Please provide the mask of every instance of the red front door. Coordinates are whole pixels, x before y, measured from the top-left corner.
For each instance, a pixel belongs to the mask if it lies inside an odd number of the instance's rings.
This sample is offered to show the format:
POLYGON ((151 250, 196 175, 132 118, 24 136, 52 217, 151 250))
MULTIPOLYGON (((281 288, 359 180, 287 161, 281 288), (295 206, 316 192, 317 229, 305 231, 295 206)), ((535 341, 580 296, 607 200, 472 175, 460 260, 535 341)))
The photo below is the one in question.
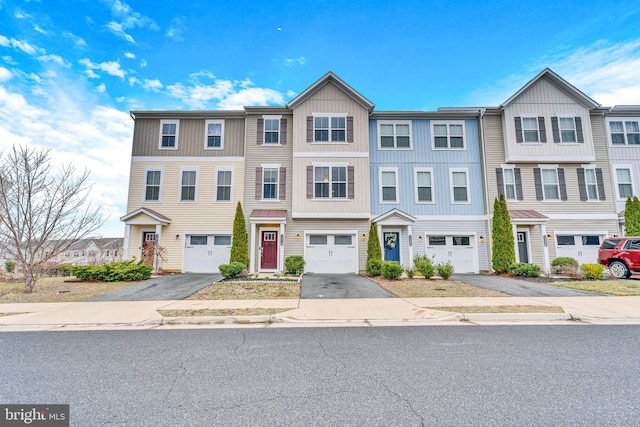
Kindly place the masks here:
POLYGON ((278 231, 261 231, 261 254, 260 269, 265 270, 276 270, 277 266, 278 244, 277 239, 278 231))

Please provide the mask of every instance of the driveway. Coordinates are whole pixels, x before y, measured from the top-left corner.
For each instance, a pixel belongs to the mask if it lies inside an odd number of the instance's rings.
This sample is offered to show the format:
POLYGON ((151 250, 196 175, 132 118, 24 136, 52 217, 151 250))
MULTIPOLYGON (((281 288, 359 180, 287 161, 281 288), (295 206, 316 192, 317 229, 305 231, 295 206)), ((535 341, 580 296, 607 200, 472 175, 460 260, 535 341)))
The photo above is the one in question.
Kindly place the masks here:
POLYGON ((524 280, 520 280, 492 275, 472 274, 454 274, 451 279, 475 286, 501 292, 512 296, 521 297, 564 297, 587 296, 605 296, 597 293, 547 285, 540 283, 524 280))
POLYGON ((137 283, 131 286, 119 289, 106 294, 100 295, 89 299, 86 301, 148 301, 171 300, 181 300, 186 298, 199 290, 208 286, 222 278, 221 274, 206 274, 184 273, 156 277, 143 281, 137 283))
POLYGON ((395 296, 382 288, 370 279, 358 274, 306 274, 302 277, 300 295, 300 299, 350 299, 373 298, 395 298, 395 296))

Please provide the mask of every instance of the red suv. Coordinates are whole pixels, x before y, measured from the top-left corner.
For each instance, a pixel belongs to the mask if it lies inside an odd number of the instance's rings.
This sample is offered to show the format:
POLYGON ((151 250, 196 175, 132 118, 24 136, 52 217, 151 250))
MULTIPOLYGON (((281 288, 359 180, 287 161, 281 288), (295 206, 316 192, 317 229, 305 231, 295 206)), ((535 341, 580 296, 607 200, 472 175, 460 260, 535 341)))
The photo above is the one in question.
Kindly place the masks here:
POLYGON ((604 240, 599 249, 598 254, 598 260, 600 264, 608 267, 611 274, 618 278, 627 278, 631 276, 632 272, 636 273, 640 273, 640 237, 618 237, 614 238, 608 238, 604 240))

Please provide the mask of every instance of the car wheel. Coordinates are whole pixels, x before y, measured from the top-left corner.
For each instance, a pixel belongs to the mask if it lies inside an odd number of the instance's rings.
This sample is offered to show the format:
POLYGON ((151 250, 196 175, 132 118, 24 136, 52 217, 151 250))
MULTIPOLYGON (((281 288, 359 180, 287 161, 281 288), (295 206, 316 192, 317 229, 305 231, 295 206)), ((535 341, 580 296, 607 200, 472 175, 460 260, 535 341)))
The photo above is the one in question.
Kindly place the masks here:
POLYGON ((631 275, 629 270, 624 262, 620 261, 614 261, 609 264, 609 270, 611 274, 615 277, 620 279, 623 278, 627 278, 631 275))

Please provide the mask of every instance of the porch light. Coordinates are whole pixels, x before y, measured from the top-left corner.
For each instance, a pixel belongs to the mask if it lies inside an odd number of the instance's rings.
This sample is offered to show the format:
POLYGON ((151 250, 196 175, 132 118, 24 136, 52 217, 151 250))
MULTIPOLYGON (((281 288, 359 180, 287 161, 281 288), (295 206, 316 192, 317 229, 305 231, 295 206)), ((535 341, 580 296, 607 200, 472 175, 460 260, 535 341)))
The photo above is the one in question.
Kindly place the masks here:
POLYGON ((423 237, 420 235, 418 238, 418 242, 422 242, 423 241, 423 237))
POLYGON ((486 240, 485 239, 484 236, 479 236, 479 242, 482 243, 486 240))
POLYGON ((298 234, 300 233, 296 234, 295 238, 298 240, 300 239, 300 234, 298 234))
POLYGON ((365 234, 366 233, 363 233, 361 238, 363 239, 361 240, 366 240, 367 238, 365 234))
POLYGON ((180 236, 179 234, 176 234, 175 239, 178 240, 180 236))
POLYGON ((553 240, 553 236, 549 234, 547 234, 546 237, 547 241, 551 241, 553 240))

